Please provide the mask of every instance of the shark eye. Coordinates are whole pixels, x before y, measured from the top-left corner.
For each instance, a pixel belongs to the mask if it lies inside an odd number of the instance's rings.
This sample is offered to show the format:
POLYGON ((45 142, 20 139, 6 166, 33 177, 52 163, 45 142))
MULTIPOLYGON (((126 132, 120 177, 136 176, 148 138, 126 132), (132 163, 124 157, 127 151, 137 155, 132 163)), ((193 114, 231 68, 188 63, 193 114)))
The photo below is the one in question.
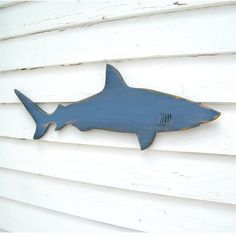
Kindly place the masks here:
POLYGON ((161 112, 160 117, 159 125, 165 127, 170 127, 171 123, 172 115, 171 113, 162 113, 161 112))

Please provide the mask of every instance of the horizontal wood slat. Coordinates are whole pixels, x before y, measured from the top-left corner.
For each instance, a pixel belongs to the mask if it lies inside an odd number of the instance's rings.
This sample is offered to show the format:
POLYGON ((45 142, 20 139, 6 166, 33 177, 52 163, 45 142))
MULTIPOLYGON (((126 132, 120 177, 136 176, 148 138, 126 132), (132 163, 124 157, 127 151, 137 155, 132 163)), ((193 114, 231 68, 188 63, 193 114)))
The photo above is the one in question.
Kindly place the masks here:
MULTIPOLYGON (((133 87, 140 87, 147 88, 181 96, 200 102, 236 102, 236 55, 230 55, 226 56, 212 56, 177 58, 169 58, 141 60, 136 60, 117 62, 109 62, 113 65, 120 71, 127 84, 133 87)), ((73 66, 58 67, 19 71, 4 73, 0 73, 0 103, 18 103, 19 100, 13 91, 16 88, 28 95, 36 102, 74 102, 99 92, 103 89, 105 82, 105 63, 93 63, 73 66)))
MULTIPOLYGON (((65 29, 65 28, 82 26, 86 24, 93 24, 113 20, 138 16, 184 10, 188 10, 196 8, 200 8, 230 4, 236 1, 211 0, 199 1, 185 0, 183 4, 179 4, 172 0, 163 0, 159 1, 151 0, 121 0, 117 3, 110 0, 89 1, 87 0, 74 1, 61 1, 53 2, 55 1, 36 2, 17 6, 17 7, 6 9, 0 13, 0 26, 1 30, 0 35, 0 40, 48 31, 59 29, 65 29)), ((0 3, 0 7, 4 5, 0 3)))
POLYGON ((0 138, 0 148, 1 152, 0 167, 23 171, 39 175, 43 175, 87 183, 137 191, 196 199, 231 204, 236 204, 236 190, 235 185, 236 159, 231 157, 205 154, 181 153, 172 152, 150 151, 144 153, 137 150, 124 150, 115 148, 107 148, 78 145, 50 143, 39 141, 26 141, 11 139, 0 138))
POLYGON ((170 198, 134 192, 83 184, 75 182, 62 180, 12 171, 0 169, 0 177, 1 186, 5 186, 0 191, 1 196, 26 203, 77 216, 81 216, 86 218, 100 221, 116 225, 143 231, 187 231, 215 231, 219 232, 224 231, 236 231, 236 207, 210 203, 187 200, 187 199, 170 198))
POLYGON ((107 22, 100 24, 67 30, 60 32, 54 32, 9 40, 0 42, 0 51, 1 59, 0 70, 5 71, 18 69, 67 64, 75 64, 79 63, 109 60, 117 60, 135 58, 176 56, 191 55, 214 54, 236 53, 236 13, 235 15, 236 5, 228 6, 215 7, 190 11, 176 12, 170 14, 147 16, 131 19, 122 20, 107 22))
MULTIPOLYGON (((0 197, 0 227, 7 231, 18 232, 68 232, 93 232, 97 231, 106 232, 130 232, 130 230, 119 227, 88 220, 82 218, 69 215, 34 206, 28 204, 24 204, 16 201, 0 197)), ((24 187, 27 189, 27 186, 24 187)), ((1 193, 1 187, 0 190, 1 193)))
MULTIPOLYGON (((236 119, 236 105, 232 104, 222 105, 210 104, 211 107, 214 108, 222 113, 221 117, 212 122, 193 129, 177 132, 161 133, 157 135, 154 142, 150 148, 150 150, 163 150, 189 152, 209 153, 235 155, 236 153, 236 133, 231 129, 236 119)), ((70 143, 85 144, 103 146, 109 146, 127 148, 139 148, 138 141, 135 134, 122 133, 98 130, 93 130, 85 132, 81 132, 71 126, 67 126, 58 132, 54 131, 55 126, 53 124, 50 129, 42 139, 43 140, 70 143)), ((35 131, 35 126, 34 122, 23 106, 20 104, 7 104, 9 105, 0 104, 0 136, 31 139, 35 131)), ((48 104, 41 107, 50 113, 56 109, 56 104, 48 104)))

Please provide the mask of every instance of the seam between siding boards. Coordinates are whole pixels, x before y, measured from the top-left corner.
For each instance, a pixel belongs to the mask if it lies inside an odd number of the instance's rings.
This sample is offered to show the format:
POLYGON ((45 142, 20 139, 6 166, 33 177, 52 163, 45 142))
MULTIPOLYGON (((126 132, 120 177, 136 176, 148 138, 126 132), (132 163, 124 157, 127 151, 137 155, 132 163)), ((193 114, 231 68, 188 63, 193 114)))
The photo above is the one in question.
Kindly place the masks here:
MULTIPOLYGON (((74 180, 68 179, 52 176, 23 171, 21 170, 12 169, 10 168, 0 167, 0 169, 24 174, 24 175, 39 176, 43 178, 50 179, 50 178, 57 181, 60 181, 69 183, 69 182, 81 184, 83 185, 94 186, 94 187, 106 190, 112 189, 116 191, 121 191, 125 192, 134 193, 142 195, 156 196, 165 198, 169 198, 187 201, 196 202, 201 202, 205 204, 212 204, 231 207, 236 207, 236 205, 232 203, 227 203, 210 200, 201 199, 188 197, 180 196, 168 195, 156 193, 146 192, 133 189, 129 189, 116 187, 104 185, 101 185, 93 183, 85 182, 74 180)), ((1 194, 0 192, 0 197, 2 197, 1 194)))
POLYGON ((27 1, 22 1, 24 0, 18 1, 20 0, 16 1, 7 1, 4 3, 3 1, 0 5, 0 12, 1 10, 2 9, 10 7, 24 3, 27 3, 27 1))
MULTIPOLYGON (((31 142, 35 142, 50 143, 60 144, 61 142, 54 141, 40 140, 29 139, 25 138, 21 138, 6 136, 1 136, 0 134, 0 138, 12 140, 17 140, 31 142)), ((89 147, 90 146, 98 148, 116 149, 125 149, 134 150, 134 148, 128 148, 118 147, 106 146, 94 145, 86 144, 68 143, 62 143, 68 145, 73 145, 77 147, 78 145, 87 146, 89 147)), ((234 157, 236 157, 235 153, 234 155, 211 153, 202 153, 196 152, 198 153, 193 153, 199 155, 204 155, 206 154, 210 156, 225 156, 229 158, 234 157)), ((188 152, 180 151, 162 150, 150 150, 148 151, 155 152, 159 152, 157 151, 164 152, 171 152, 186 153, 190 153, 188 152)))
MULTIPOLYGON (((87 21, 80 23, 69 24, 66 26, 57 27, 45 29, 46 30, 35 31, 31 33, 22 34, 14 35, 16 36, 6 37, 0 38, 0 42, 2 41, 6 41, 12 39, 30 36, 33 35, 51 32, 56 31, 63 31, 68 29, 72 29, 80 27, 86 27, 90 26, 104 23, 114 21, 130 19, 139 17, 157 15, 163 15, 178 12, 192 11, 202 9, 219 7, 231 5, 235 5, 236 3, 235 1, 222 1, 224 2, 213 3, 209 3, 205 5, 201 4, 196 6, 183 6, 180 8, 161 10, 159 10, 142 13, 136 14, 127 15, 118 17, 108 18, 97 20, 87 21)), ((21 2, 13 4, 13 5, 18 4, 21 2)), ((23 2, 27 4, 27 1, 23 2)))
POLYGON ((78 218, 87 221, 95 222, 105 226, 105 225, 109 225, 117 228, 121 228, 129 230, 139 232, 143 232, 134 228, 130 228, 122 226, 112 224, 99 221, 96 220, 83 217, 70 214, 63 212, 58 211, 51 209, 39 206, 25 202, 20 201, 13 199, 0 196, 0 199, 3 199, 8 200, 12 202, 16 202, 18 204, 23 205, 21 206, 27 205, 25 206, 32 207, 38 209, 44 210, 48 212, 53 212, 60 215, 69 216, 74 218, 78 218))
POLYGON ((0 73, 4 73, 20 71, 31 70, 44 69, 49 68, 53 68, 67 66, 76 66, 84 64, 86 64, 105 63, 119 62, 145 60, 154 59, 171 58, 169 59, 176 58, 185 58, 183 57, 189 58, 202 57, 217 56, 221 56, 236 55, 236 51, 231 51, 233 52, 218 52, 214 53, 194 54, 189 54, 169 55, 155 55, 142 57, 122 58, 108 59, 89 61, 83 61, 74 63, 62 64, 52 64, 45 66, 41 66, 22 68, 18 68, 6 70, 0 70, 0 73))
MULTIPOLYGON (((72 145, 79 145, 96 147, 109 148, 118 148, 124 150, 124 149, 133 150, 139 150, 139 148, 138 146, 133 148, 131 147, 127 147, 111 146, 90 144, 78 143, 71 143, 63 141, 45 140, 39 140, 41 141, 47 143, 55 143, 60 144, 60 143, 72 145)), ((220 153, 203 152, 187 151, 171 150, 161 149, 159 150, 153 149, 150 151, 155 151, 153 152, 160 151, 170 152, 187 153, 203 154, 214 155, 218 155, 232 157, 236 156, 235 154, 231 154, 225 153, 224 154, 220 153)), ((0 134, 0 138, 5 138, 18 140, 29 141, 34 141, 34 139, 24 138, 20 138, 8 136, 1 136, 0 134)), ((40 141, 38 140, 37 140, 38 143, 40 141)))

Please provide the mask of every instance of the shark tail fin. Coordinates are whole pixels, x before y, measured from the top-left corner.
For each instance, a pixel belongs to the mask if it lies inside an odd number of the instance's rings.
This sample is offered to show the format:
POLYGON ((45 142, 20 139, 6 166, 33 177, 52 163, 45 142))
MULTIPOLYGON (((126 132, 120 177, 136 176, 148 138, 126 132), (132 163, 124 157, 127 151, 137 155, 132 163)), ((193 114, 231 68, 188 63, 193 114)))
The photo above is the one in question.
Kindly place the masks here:
POLYGON ((36 139, 38 139, 42 137, 46 132, 47 131, 50 124, 49 120, 48 119, 49 114, 44 111, 37 105, 19 91, 16 88, 14 91, 15 93, 18 97, 35 122, 36 124, 36 130, 33 138, 36 139))

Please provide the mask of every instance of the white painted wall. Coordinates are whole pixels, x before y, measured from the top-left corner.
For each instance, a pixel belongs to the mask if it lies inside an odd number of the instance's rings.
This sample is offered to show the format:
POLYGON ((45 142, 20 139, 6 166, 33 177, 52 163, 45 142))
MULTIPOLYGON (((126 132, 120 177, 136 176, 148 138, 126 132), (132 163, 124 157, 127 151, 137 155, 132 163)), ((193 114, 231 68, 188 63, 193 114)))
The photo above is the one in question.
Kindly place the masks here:
POLYGON ((22 2, 8 1, 0 4, 0 204, 0 229, 13 232, 98 231, 121 232, 140 231, 151 232, 172 231, 211 232, 236 232, 236 84, 235 80, 236 76, 236 1, 209 0, 203 1, 185 0, 177 4, 173 1, 134 0, 130 1, 81 0, 66 2, 22 2), (158 135, 153 145, 147 151, 140 152, 136 135, 99 131, 80 132, 72 127, 67 127, 56 133, 53 126, 41 140, 31 140, 36 126, 13 92, 14 87, 19 89, 48 112, 52 112, 59 103, 64 104, 77 101, 103 89, 106 61, 119 69, 129 85, 135 87, 144 87, 178 95, 206 104, 220 111, 222 115, 218 120, 195 129, 180 132, 158 135))

